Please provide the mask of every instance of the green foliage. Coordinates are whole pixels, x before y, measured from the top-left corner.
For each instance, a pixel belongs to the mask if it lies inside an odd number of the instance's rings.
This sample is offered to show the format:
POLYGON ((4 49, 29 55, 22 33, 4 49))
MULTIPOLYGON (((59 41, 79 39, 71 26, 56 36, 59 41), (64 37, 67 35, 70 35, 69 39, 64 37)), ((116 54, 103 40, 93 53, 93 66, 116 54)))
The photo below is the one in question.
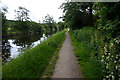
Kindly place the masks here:
POLYGON ((91 25, 92 27, 93 23, 92 10, 93 3, 84 3, 80 2, 82 3, 78 2, 74 2, 76 3, 70 2, 65 2, 67 3, 63 3, 60 8, 64 10, 62 11, 66 14, 63 16, 63 21, 64 19, 66 23, 71 29, 75 30, 73 29, 79 29, 83 27, 84 26, 85 26, 91 25))
POLYGON ((20 34, 27 34, 29 31, 29 25, 27 21, 21 22, 23 21, 16 21, 16 23, 14 27, 15 29, 16 30, 20 32, 22 33, 20 34))
POLYGON ((59 32, 60 31, 64 30, 65 26, 64 22, 58 22, 57 24, 59 28, 59 32))
POLYGON ((43 31, 42 27, 40 23, 37 23, 32 21, 30 22, 29 23, 29 29, 28 30, 30 34, 38 34, 43 33, 43 31))
POLYGON ((85 78, 106 78, 108 79, 113 78, 117 79, 119 75, 120 74, 118 70, 119 64, 119 59, 118 59, 120 55, 119 56, 120 50, 119 52, 120 46, 120 39, 119 35, 117 38, 110 38, 112 37, 108 36, 108 33, 103 32, 93 28, 85 27, 85 28, 78 30, 73 31, 70 33, 72 38, 75 49, 75 53, 80 64, 82 68, 82 70, 84 74, 85 78), (96 75, 97 74, 99 75, 96 75))
POLYGON ((5 35, 7 34, 7 30, 8 26, 6 21, 7 21, 4 13, 2 13, 2 34, 5 35))
POLYGON ((53 20, 53 16, 52 18, 48 13, 47 16, 46 15, 43 21, 44 24, 45 22, 48 26, 51 34, 52 32, 53 34, 53 28, 57 26, 55 26, 55 21, 53 20))
POLYGON ((42 74, 46 68, 49 64, 49 62, 51 59, 53 55, 53 54, 61 43, 61 41, 63 41, 65 33, 65 29, 64 31, 56 33, 55 35, 51 37, 47 40, 43 42, 34 48, 33 49, 29 49, 27 50, 18 57, 2 67, 3 74, 2 72, 2 74, 3 78, 39 78, 43 75, 42 74))
POLYGON ((20 34, 20 35, 24 34, 31 35, 37 34, 41 34, 46 31, 43 30, 43 28, 42 24, 31 21, 22 21, 24 22, 12 20, 8 20, 6 21, 7 25, 7 30, 6 30, 8 34, 4 35, 6 36, 20 34), (22 27, 21 28, 21 26, 22 26, 22 27))
POLYGON ((30 21, 29 14, 30 11, 23 7, 19 7, 18 10, 15 10, 16 14, 17 15, 15 15, 17 20, 15 25, 14 28, 20 32, 24 34, 28 34, 29 32, 29 26, 28 22, 30 21))
POLYGON ((93 78, 94 77, 98 77, 102 78, 103 77, 108 79, 113 78, 118 78, 119 71, 118 73, 118 59, 115 59, 120 55, 118 55, 120 47, 119 42, 120 44, 120 37, 119 39, 120 31, 120 4, 116 2, 112 2, 104 3, 105 2, 99 3, 99 2, 92 4, 94 3, 84 3, 74 2, 76 3, 71 2, 67 2, 62 4, 61 8, 65 14, 63 17, 63 19, 68 26, 73 30, 74 30, 76 31, 72 31, 71 34, 73 38, 73 43, 75 47, 75 53, 77 56, 78 60, 80 60, 80 64, 85 68, 82 68, 85 73, 85 76, 93 78), (93 21, 95 21, 97 22, 93 25, 97 27, 97 29, 91 28, 84 28, 84 26, 88 26, 92 25, 93 21), (90 72, 89 69, 90 69, 91 71, 92 67, 94 72, 90 72), (93 11, 94 17, 92 14, 93 11), (80 30, 76 30, 77 29, 82 29, 80 30), (99 75, 95 75, 99 73, 99 75), (88 66, 92 65, 91 66, 91 67, 88 66), (103 57, 104 55, 104 59, 103 57), (94 18, 96 19, 93 19, 94 18), (111 57, 112 56, 114 57, 111 57), (116 63, 113 63, 114 62, 116 63))
POLYGON ((7 35, 7 30, 8 26, 7 21, 5 14, 7 11, 7 7, 2 7, 2 13, 0 13, 1 16, 2 14, 2 33, 3 35, 7 35))
POLYGON ((107 33, 111 35, 109 37, 115 38, 116 37, 119 35, 120 35, 120 31, 119 33, 120 30, 120 27, 117 26, 120 26, 120 13, 119 8, 120 10, 120 4, 116 2, 111 2, 113 3, 95 3, 94 9, 96 13, 94 14, 100 18, 97 20, 97 24, 95 24, 99 27, 97 28, 101 30, 104 32, 109 32, 107 33))
MULTIPOLYGON (((54 53, 52 58, 49 62, 49 64, 45 70, 42 77, 45 78, 50 78, 54 71, 55 65, 57 60, 59 56, 58 55, 60 54, 58 54, 62 46, 62 44, 64 41, 65 40, 61 41, 61 42, 59 46, 56 50, 55 53, 54 53)), ((66 36, 64 34, 64 40, 66 36)))
POLYGON ((73 44, 75 48, 75 54, 82 68, 82 72, 83 72, 85 78, 102 78, 104 74, 103 74, 102 70, 101 55, 99 48, 100 48, 100 43, 101 43, 103 38, 102 37, 101 33, 95 29, 93 28, 89 28, 85 27, 85 28, 78 30, 73 31, 69 34, 71 34, 71 39, 72 37, 73 44))
POLYGON ((15 16, 17 17, 15 18, 19 21, 23 21, 21 22, 25 21, 29 21, 30 20, 29 16, 29 12, 31 12, 25 8, 20 6, 18 9, 19 10, 15 10, 16 14, 15 16))

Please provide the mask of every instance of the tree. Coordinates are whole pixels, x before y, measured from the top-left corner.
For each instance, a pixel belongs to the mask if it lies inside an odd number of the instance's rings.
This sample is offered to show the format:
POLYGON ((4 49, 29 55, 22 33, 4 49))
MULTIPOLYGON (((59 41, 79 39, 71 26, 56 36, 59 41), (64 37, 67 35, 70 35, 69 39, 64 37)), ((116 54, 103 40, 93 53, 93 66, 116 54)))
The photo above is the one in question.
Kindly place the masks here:
POLYGON ((31 34, 41 34, 42 32, 42 28, 40 23, 37 23, 33 21, 32 21, 28 23, 30 24, 30 26, 29 30, 31 34))
POLYGON ((23 21, 21 22, 25 21, 29 21, 30 20, 29 15, 30 10, 29 12, 29 10, 25 8, 20 6, 17 11, 16 9, 15 11, 16 13, 15 17, 16 16, 15 18, 19 21, 23 21))
POLYGON ((17 22, 15 28, 22 33, 29 33, 29 24, 28 24, 30 20, 29 15, 29 13, 30 11, 23 7, 19 7, 18 10, 15 10, 16 14, 15 17, 17 20, 17 22))
POLYGON ((62 31, 64 28, 65 27, 64 22, 61 22, 61 21, 57 23, 59 28, 59 31, 62 31))
POLYGON ((50 33, 53 33, 53 29, 55 25, 55 21, 53 20, 53 16, 52 18, 48 13, 47 16, 46 15, 43 21, 43 23, 46 23, 50 29, 50 33))
POLYGON ((7 9, 9 8, 6 6, 2 7, 1 10, 2 12, 0 14, 2 14, 2 33, 3 35, 7 35, 7 28, 8 30, 7 20, 5 14, 9 11, 7 9))
POLYGON ((92 9, 93 3, 89 3, 75 2, 65 2, 67 3, 63 3, 60 7, 60 9, 63 9, 63 11, 65 14, 63 17, 63 21, 64 19, 66 24, 67 22, 68 26, 69 26, 73 29, 79 29, 83 27, 84 26, 90 26, 88 25, 92 26, 93 24, 93 18, 92 9))
POLYGON ((96 13, 96 15, 97 15, 99 19, 97 21, 98 29, 102 30, 109 33, 111 36, 112 37, 114 38, 120 35, 120 26, 119 28, 120 24, 120 9, 119 11, 120 7, 120 4, 115 2, 111 2, 113 3, 95 3, 94 5, 94 9, 96 13))

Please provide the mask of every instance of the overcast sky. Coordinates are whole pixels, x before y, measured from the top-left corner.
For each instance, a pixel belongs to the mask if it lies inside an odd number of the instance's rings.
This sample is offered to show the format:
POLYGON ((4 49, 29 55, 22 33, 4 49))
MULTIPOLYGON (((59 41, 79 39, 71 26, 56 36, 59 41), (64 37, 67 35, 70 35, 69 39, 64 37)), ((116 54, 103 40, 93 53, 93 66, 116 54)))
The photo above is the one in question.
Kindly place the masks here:
POLYGON ((63 15, 62 10, 60 9, 58 9, 63 2, 65 2, 65 0, 0 0, 2 3, 3 4, 7 6, 8 8, 8 13, 6 14, 7 18, 8 19, 13 20, 15 18, 15 14, 14 10, 18 9, 19 5, 20 6, 24 7, 30 11, 30 18, 34 21, 38 22, 40 19, 42 22, 42 17, 46 16, 48 14, 51 16, 53 16, 54 20, 58 22, 58 21, 62 21, 58 19, 60 18, 59 17, 63 15))

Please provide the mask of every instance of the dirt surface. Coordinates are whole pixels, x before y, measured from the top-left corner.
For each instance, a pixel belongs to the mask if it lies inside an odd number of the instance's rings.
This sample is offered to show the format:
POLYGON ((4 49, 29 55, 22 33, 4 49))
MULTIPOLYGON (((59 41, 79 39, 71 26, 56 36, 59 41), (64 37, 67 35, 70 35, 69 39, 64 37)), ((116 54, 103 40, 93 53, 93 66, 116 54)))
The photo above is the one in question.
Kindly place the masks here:
POLYGON ((55 66, 54 72, 53 73, 52 78, 81 78, 82 77, 82 73, 81 73, 79 64, 77 64, 77 60, 74 54, 74 50, 73 52, 74 47, 72 45, 72 41, 69 34, 68 35, 68 30, 66 33, 66 38, 61 48, 59 53, 59 57, 55 66))

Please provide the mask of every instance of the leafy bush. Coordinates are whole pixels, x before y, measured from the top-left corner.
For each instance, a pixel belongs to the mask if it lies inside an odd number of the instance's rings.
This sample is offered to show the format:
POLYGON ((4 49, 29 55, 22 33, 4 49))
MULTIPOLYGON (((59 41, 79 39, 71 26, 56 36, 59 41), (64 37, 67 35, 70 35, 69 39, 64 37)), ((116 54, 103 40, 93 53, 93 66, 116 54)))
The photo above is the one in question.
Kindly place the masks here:
POLYGON ((75 47, 75 53, 80 64, 81 64, 83 72, 86 78, 90 77, 93 78, 93 77, 98 78, 116 78, 116 79, 118 78, 120 73, 119 70, 119 60, 118 58, 120 57, 119 52, 120 54, 120 37, 118 36, 117 38, 113 38, 109 36, 108 37, 108 33, 103 32, 93 28, 88 27, 78 30, 76 30, 71 32, 71 36, 73 41, 73 43, 75 47), (88 70, 91 69, 93 70, 88 70))
POLYGON ((78 30, 73 31, 70 33, 72 38, 75 49, 75 55, 76 55, 79 62, 82 68, 83 73, 85 78, 102 78, 103 74, 102 70, 101 55, 99 52, 99 44, 101 40, 102 36, 101 38, 101 33, 94 28, 89 27, 85 27, 85 28, 78 30))

